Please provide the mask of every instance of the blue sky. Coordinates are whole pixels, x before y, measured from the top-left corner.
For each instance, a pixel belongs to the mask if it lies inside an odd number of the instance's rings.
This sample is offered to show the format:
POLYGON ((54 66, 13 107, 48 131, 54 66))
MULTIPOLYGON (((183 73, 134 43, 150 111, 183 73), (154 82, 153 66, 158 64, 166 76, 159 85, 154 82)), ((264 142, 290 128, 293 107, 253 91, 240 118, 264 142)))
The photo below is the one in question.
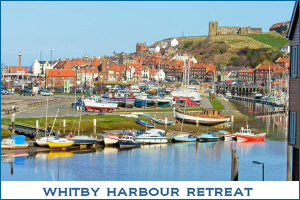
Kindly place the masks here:
POLYGON ((135 52, 135 42, 145 42, 149 44, 168 37, 181 36, 184 31, 184 35, 208 35, 208 23, 212 19, 215 12, 215 20, 219 21, 219 25, 230 26, 245 26, 262 27, 263 31, 268 31, 270 26, 274 23, 290 20, 293 8, 294 2, 290 1, 240 2, 194 2, 182 2, 178 1, 156 2, 86 2, 73 1, 59 2, 5 2, 1 1, 1 61, 6 65, 18 65, 18 51, 23 52, 23 66, 30 66, 34 60, 39 58, 39 50, 43 50, 43 60, 50 60, 50 49, 54 49, 53 54, 53 59, 64 58, 82 57, 86 53, 91 56, 96 55, 111 55, 114 51, 135 52))

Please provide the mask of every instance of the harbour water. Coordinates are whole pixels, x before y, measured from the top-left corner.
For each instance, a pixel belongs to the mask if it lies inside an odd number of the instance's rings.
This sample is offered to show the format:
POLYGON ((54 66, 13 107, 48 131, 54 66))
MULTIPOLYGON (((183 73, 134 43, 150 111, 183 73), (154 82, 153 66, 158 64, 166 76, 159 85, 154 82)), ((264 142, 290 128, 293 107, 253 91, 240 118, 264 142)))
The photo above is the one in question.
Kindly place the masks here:
MULTIPOLYGON (((159 145, 146 145, 139 148, 123 150, 116 148, 99 148, 90 151, 55 151, 34 153, 30 154, 25 151, 10 152, 11 155, 2 155, 1 164, 1 181, 23 181, 27 180, 34 181, 41 181, 45 180, 50 181, 230 181, 231 177, 231 147, 235 146, 239 160, 239 181, 260 181, 262 178, 262 165, 252 164, 252 161, 261 161, 265 163, 265 181, 286 181, 287 161, 286 124, 284 115, 275 116, 260 117, 260 120, 264 122, 269 135, 273 137, 267 137, 264 142, 223 142, 223 141, 207 143, 182 143, 159 145)), ((250 112, 261 112, 265 109, 273 109, 262 105, 250 105, 249 102, 246 106, 250 112)))

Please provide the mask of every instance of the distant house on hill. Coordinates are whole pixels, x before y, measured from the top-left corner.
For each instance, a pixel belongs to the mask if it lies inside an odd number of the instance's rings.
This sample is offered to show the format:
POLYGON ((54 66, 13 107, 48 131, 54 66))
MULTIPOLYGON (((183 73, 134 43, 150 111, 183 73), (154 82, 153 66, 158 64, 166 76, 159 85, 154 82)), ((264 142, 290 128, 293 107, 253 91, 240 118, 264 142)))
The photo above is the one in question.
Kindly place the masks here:
POLYGON ((290 21, 288 21, 286 22, 276 23, 271 26, 269 30, 271 31, 275 31, 282 34, 286 34, 288 30, 290 25, 290 21))

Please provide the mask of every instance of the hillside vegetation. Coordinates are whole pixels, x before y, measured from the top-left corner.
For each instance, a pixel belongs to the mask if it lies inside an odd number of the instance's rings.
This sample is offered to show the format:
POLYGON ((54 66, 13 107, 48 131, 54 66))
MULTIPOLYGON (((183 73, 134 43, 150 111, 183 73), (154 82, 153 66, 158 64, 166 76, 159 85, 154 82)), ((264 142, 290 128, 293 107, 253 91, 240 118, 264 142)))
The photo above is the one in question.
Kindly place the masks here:
POLYGON ((196 37, 181 37, 177 38, 179 41, 179 51, 182 53, 190 53, 194 55, 199 62, 211 62, 217 65, 229 65, 250 67, 254 67, 262 63, 270 63, 275 61, 275 60, 283 55, 278 48, 289 42, 286 38, 274 33, 268 33, 264 34, 235 35, 208 36, 196 37))

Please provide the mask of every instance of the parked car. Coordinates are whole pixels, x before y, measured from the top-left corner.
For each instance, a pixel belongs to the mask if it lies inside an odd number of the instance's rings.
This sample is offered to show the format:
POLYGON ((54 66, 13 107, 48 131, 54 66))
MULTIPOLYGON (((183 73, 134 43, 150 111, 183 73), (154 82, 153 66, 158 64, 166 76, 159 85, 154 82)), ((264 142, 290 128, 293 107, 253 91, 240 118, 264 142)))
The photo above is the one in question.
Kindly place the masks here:
POLYGON ((34 96, 34 93, 32 91, 28 90, 20 90, 19 94, 23 96, 29 95, 30 96, 34 96))
POLYGON ((54 94, 52 92, 48 91, 41 91, 40 94, 42 96, 53 96, 54 94))
POLYGON ((7 91, 7 94, 10 95, 14 95, 14 92, 12 91, 7 91))
POLYGON ((4 89, 1 89, 1 95, 8 95, 8 91, 4 89))

